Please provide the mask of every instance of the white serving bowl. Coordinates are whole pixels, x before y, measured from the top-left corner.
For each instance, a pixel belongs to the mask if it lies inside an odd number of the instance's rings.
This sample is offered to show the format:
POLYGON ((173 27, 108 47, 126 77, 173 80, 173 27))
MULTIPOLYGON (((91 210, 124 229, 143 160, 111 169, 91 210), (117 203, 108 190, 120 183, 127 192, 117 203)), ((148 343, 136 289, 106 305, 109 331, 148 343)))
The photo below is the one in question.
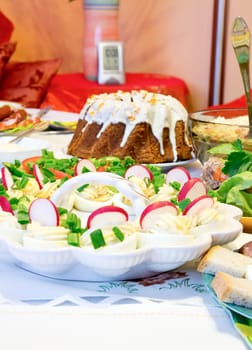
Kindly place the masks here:
POLYGON ((42 149, 47 149, 50 145, 48 142, 38 138, 33 138, 25 137, 18 142, 18 144, 7 144, 14 136, 2 136, 0 139, 0 163, 5 162, 13 162, 17 160, 21 161, 27 158, 35 156, 40 155, 42 149))

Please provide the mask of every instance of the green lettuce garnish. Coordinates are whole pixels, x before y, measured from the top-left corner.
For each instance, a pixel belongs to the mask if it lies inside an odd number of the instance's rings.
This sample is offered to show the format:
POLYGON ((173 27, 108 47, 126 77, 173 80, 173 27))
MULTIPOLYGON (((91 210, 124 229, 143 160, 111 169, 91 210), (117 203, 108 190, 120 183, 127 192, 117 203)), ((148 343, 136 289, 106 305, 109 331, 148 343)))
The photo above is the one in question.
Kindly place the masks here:
POLYGON ((228 175, 228 179, 223 182, 217 190, 212 190, 208 193, 212 196, 216 197, 220 202, 237 206, 242 210, 244 216, 252 216, 252 152, 244 149, 241 140, 238 139, 232 143, 227 143, 221 144, 212 148, 208 151, 210 154, 225 157, 225 162, 222 171, 224 174, 228 175))
POLYGON ((220 155, 225 157, 225 163, 223 169, 222 167, 222 172, 230 177, 239 173, 246 171, 252 171, 252 152, 248 151, 243 148, 241 140, 238 139, 232 143, 226 143, 218 145, 210 149, 208 152, 213 155, 220 155))
POLYGON ((219 188, 219 189, 215 190, 214 193, 218 200, 223 203, 234 205, 240 208, 243 212, 243 216, 252 216, 252 171, 246 171, 241 173, 234 175, 223 182, 219 188))

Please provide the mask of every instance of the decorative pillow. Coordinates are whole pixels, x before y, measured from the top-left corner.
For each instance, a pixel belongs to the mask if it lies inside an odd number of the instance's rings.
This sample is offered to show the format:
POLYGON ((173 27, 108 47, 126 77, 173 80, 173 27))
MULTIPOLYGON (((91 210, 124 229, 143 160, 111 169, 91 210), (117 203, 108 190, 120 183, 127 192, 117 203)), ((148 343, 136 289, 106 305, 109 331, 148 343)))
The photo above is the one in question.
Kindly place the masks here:
POLYGON ((0 89, 0 99, 5 100, 18 102, 27 107, 35 108, 39 107, 47 91, 47 88, 52 78, 57 72, 62 62, 62 59, 51 59, 51 60, 28 62, 17 62, 9 63, 5 68, 0 89))
POLYGON ((2 78, 5 67, 16 48, 16 42, 3 42, 5 43, 0 43, 0 81, 2 78))
POLYGON ((7 42, 10 40, 12 33, 14 29, 14 26, 12 22, 0 11, 0 29, 1 27, 0 34, 0 43, 7 42))

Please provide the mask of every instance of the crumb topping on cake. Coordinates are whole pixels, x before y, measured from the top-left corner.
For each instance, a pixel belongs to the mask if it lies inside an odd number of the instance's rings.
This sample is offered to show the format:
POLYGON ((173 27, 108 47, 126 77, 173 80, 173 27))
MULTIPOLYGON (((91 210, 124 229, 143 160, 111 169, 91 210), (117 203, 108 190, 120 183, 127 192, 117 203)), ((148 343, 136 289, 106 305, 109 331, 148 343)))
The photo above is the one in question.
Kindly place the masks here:
POLYGON ((173 97, 141 90, 137 91, 125 92, 119 91, 115 93, 105 93, 98 95, 92 95, 87 101, 81 112, 81 119, 84 119, 87 123, 83 129, 83 132, 91 123, 96 123, 102 127, 97 135, 98 139, 110 124, 124 123, 125 129, 123 137, 119 146, 123 148, 127 141, 129 136, 137 124, 142 123, 148 123, 151 127, 152 132, 158 141, 160 146, 160 154, 164 155, 163 134, 163 128, 169 128, 169 138, 175 158, 177 153, 176 148, 176 136, 175 129, 177 121, 183 121, 187 127, 188 114, 185 108, 178 100, 173 97))

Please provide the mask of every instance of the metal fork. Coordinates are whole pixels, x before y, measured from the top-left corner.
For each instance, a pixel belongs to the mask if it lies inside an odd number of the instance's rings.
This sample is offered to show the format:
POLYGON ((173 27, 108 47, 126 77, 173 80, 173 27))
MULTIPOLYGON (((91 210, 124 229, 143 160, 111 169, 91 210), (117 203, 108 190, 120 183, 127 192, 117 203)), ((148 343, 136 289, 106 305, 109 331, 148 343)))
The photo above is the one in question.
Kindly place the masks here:
POLYGON ((250 91, 250 80, 249 71, 250 49, 250 32, 248 27, 245 21, 242 17, 236 17, 233 24, 232 35, 232 45, 239 65, 244 87, 247 105, 249 121, 249 127, 250 125, 248 137, 252 138, 252 107, 250 91))
MULTIPOLYGON (((30 129, 25 130, 15 137, 10 140, 9 143, 16 143, 18 142, 24 137, 31 134, 32 133, 38 131, 42 131, 47 129, 51 121, 43 120, 38 123, 34 124, 30 129)), ((41 117, 47 113, 51 110, 51 107, 49 106, 42 109, 38 112, 37 117, 41 117)))

